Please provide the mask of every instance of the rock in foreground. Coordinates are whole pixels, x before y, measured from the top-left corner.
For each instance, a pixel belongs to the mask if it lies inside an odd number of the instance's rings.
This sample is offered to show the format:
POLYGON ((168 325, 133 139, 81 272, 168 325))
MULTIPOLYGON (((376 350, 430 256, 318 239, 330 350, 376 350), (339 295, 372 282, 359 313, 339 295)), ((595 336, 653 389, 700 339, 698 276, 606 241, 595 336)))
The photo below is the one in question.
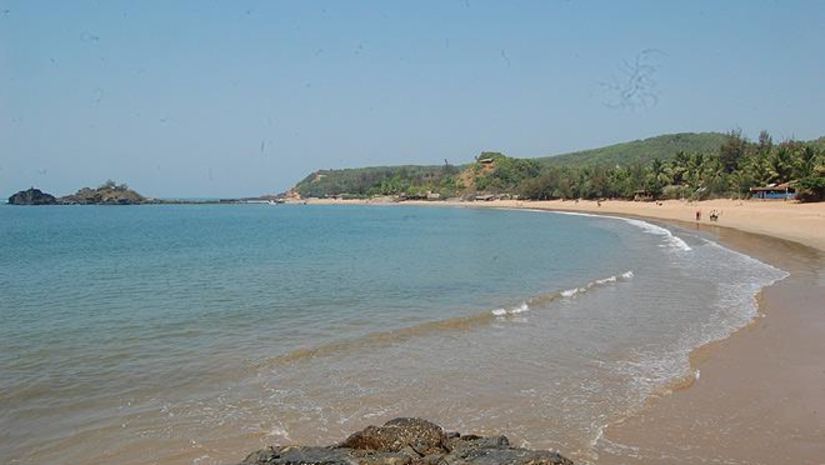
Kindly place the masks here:
POLYGON ((57 199, 53 196, 33 187, 24 191, 20 191, 8 198, 8 203, 14 205, 53 205, 57 203, 57 199))
POLYGON ((275 446, 252 453, 240 465, 573 465, 572 461, 555 452, 511 447, 506 436, 485 437, 455 433, 446 433, 441 427, 425 420, 416 418, 397 418, 380 427, 371 426, 352 435, 340 444, 325 447, 313 446, 275 446))

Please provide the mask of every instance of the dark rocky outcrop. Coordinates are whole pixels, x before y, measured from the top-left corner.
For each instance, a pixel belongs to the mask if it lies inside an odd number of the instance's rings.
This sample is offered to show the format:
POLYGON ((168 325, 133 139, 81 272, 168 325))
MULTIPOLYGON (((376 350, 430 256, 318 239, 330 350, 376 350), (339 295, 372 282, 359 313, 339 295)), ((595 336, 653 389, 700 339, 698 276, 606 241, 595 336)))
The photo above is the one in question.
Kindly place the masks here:
POLYGON ((455 433, 446 433, 441 427, 425 420, 416 418, 397 418, 379 427, 373 425, 353 434, 340 444, 329 446, 275 446, 252 453, 240 465, 573 465, 572 461, 553 451, 532 450, 512 447, 505 436, 485 437, 455 433))
POLYGON ((54 205, 58 203, 55 197, 47 193, 45 193, 33 187, 27 190, 17 192, 8 199, 8 203, 14 205, 54 205))
POLYGON ((58 198, 34 188, 18 192, 9 198, 8 203, 16 205, 103 205, 131 205, 157 202, 139 194, 124 184, 119 185, 111 181, 107 181, 106 183, 96 188, 84 187, 73 194, 58 198))
POLYGON ((428 421, 414 418, 398 418, 388 422, 383 426, 369 426, 364 430, 354 433, 342 443, 338 447, 359 450, 370 450, 386 452, 399 452, 408 448, 420 455, 429 455, 443 451, 447 444, 447 435, 441 427, 428 421))
POLYGON ((111 181, 107 181, 106 183, 94 189, 86 187, 79 190, 74 194, 69 195, 59 198, 60 204, 100 205, 130 205, 146 203, 148 200, 143 196, 132 190, 125 184, 117 184, 111 181))

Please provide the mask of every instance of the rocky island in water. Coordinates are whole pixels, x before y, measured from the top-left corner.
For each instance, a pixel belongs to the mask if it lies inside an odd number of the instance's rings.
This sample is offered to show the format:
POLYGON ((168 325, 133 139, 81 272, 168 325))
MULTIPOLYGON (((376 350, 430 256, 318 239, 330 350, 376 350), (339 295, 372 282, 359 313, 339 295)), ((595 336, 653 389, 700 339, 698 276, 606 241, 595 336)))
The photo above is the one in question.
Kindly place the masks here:
POLYGON ((17 192, 8 199, 8 203, 14 205, 54 205, 58 204, 58 199, 51 195, 33 187, 27 190, 17 192))
POLYGON ((506 436, 494 436, 486 437, 445 432, 440 426, 420 418, 396 418, 379 427, 372 426, 355 433, 339 444, 327 446, 274 446, 254 452, 238 465, 538 465, 573 465, 572 461, 554 451, 525 449, 511 446, 506 436))
POLYGON ((117 184, 112 181, 108 181, 97 188, 84 187, 73 194, 61 197, 56 197, 33 187, 27 190, 17 192, 8 199, 8 203, 14 205, 131 205, 148 203, 152 200, 139 194, 124 184, 117 184))
POLYGON ((125 184, 118 184, 111 180, 96 188, 83 187, 73 194, 59 197, 46 193, 34 187, 16 193, 8 198, 8 204, 13 205, 35 206, 40 205, 130 205, 153 204, 222 204, 245 203, 284 203, 284 194, 267 194, 256 197, 230 198, 196 200, 178 199, 160 199, 143 196, 135 191, 125 184))

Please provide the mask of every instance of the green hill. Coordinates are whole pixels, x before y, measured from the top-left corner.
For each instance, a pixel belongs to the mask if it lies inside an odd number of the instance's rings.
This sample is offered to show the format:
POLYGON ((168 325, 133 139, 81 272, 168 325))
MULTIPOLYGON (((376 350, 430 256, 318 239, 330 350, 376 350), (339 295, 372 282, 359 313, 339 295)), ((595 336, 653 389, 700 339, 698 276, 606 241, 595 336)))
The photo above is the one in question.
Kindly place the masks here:
POLYGON ((613 166, 618 165, 627 165, 637 163, 647 163, 656 158, 665 161, 672 159, 678 152, 682 151, 688 153, 710 153, 717 152, 727 137, 725 134, 714 132, 706 133, 683 133, 662 135, 642 140, 637 140, 594 149, 538 158, 536 160, 543 164, 560 166, 562 165, 573 166, 592 165, 596 164, 613 166))
POLYGON ((340 195, 347 195, 358 197, 395 194, 401 192, 409 193, 414 190, 420 190, 420 186, 439 186, 443 177, 454 174, 459 170, 451 165, 437 166, 403 165, 401 166, 388 166, 322 170, 312 173, 297 184, 293 189, 304 197, 320 197, 340 195))
MULTIPOLYGON (((475 165, 471 163, 464 166, 455 167, 450 165, 438 166, 405 165, 321 170, 312 173, 295 185, 294 190, 304 197, 320 197, 342 195, 361 197, 376 195, 390 195, 402 192, 413 195, 417 195, 427 191, 438 192, 445 195, 457 194, 472 181, 466 176, 455 176, 459 172, 475 165)), ((681 133, 665 135, 588 150, 530 159, 540 166, 569 166, 576 167, 596 164, 613 166, 618 164, 627 165, 639 162, 646 163, 653 159, 670 160, 680 151, 688 153, 715 153, 727 137, 721 133, 681 133)))
POLYGON ((445 165, 424 166, 406 165, 314 171, 292 189, 303 197, 320 197, 337 196, 364 197, 390 195, 411 198, 441 198, 479 194, 518 194, 528 198, 574 198, 609 197, 628 198, 635 190, 644 189, 659 195, 682 196, 700 189, 708 195, 746 195, 749 187, 798 179, 820 172, 825 156, 825 138, 808 141, 785 141, 775 144, 748 141, 735 132, 728 134, 711 132, 670 134, 593 149, 539 158, 515 158, 494 152, 483 152, 471 162, 462 166, 445 165), (665 193, 663 187, 679 190, 665 193))

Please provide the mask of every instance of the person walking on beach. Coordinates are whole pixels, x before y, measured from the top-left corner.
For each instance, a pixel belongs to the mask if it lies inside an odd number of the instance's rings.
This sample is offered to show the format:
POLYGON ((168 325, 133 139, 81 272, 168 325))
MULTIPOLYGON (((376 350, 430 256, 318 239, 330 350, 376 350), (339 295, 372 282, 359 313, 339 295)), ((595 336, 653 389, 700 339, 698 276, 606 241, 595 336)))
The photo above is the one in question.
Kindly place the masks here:
POLYGON ((697 222, 701 221, 701 210, 699 209, 697 209, 695 215, 696 220, 697 222))

